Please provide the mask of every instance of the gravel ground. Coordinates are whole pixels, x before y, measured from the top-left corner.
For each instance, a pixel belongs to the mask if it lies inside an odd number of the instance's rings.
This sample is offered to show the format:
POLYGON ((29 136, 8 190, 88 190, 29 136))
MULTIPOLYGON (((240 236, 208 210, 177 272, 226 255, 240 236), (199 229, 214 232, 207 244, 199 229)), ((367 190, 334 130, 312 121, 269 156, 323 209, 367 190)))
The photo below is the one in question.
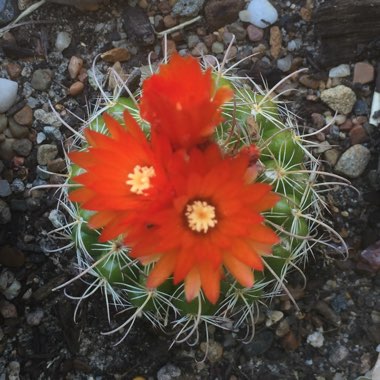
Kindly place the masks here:
MULTIPOLYGON (((0 93, 0 379, 229 379, 281 379, 352 380, 369 373, 376 363, 380 346, 380 248, 380 191, 379 130, 368 122, 374 87, 376 61, 344 62, 333 70, 318 64, 318 36, 313 29, 313 13, 320 4, 314 0, 271 1, 279 12, 279 18, 273 26, 261 29, 239 19, 239 10, 246 6, 243 0, 173 1, 137 1, 114 0, 95 11, 79 10, 74 7, 47 3, 25 19, 26 24, 12 29, 0 39, 0 78, 10 79, 19 86, 11 105, 4 106, 4 86, 0 93), (297 272, 289 281, 289 287, 300 308, 299 313, 286 296, 273 300, 269 309, 263 308, 258 320, 255 340, 246 345, 241 342, 241 334, 210 329, 210 348, 204 361, 204 344, 194 347, 183 344, 170 348, 171 338, 152 328, 141 320, 122 344, 114 346, 120 336, 106 336, 99 333, 109 330, 103 295, 99 293, 79 305, 76 324, 73 320, 76 303, 61 292, 52 292, 53 288, 70 278, 74 272, 72 250, 52 252, 60 244, 47 233, 53 229, 57 196, 54 190, 29 191, 33 185, 59 184, 62 178, 45 172, 65 173, 64 147, 72 134, 52 112, 52 105, 66 123, 76 129, 95 106, 99 93, 91 70, 93 66, 101 82, 105 81, 111 66, 124 78, 147 64, 149 53, 152 63, 162 58, 163 41, 159 33, 200 15, 199 21, 169 34, 168 49, 199 56, 210 53, 222 59, 233 34, 237 38, 228 53, 230 64, 257 52, 239 65, 238 73, 273 85, 288 74, 300 68, 308 68, 309 72, 295 75, 281 86, 290 109, 300 115, 300 125, 306 132, 321 129, 315 137, 320 144, 314 153, 322 156, 325 170, 349 178, 360 193, 349 187, 335 187, 325 196, 330 212, 327 219, 348 243, 350 257, 343 262, 339 256, 339 241, 333 242, 338 250, 317 249, 305 270, 307 286, 297 272), (337 111, 337 117, 329 128, 321 130, 337 111)), ((28 0, 16 2, 0 0, 0 24, 6 25, 12 18, 12 9, 26 8, 32 3, 28 0)), ((70 295, 79 295, 84 291, 83 284, 77 282, 66 288, 70 295)), ((116 316, 111 328, 125 316, 116 316)), ((134 75, 130 75, 130 86, 134 86, 134 75)), ((85 2, 55 1, 79 4, 85 2)))

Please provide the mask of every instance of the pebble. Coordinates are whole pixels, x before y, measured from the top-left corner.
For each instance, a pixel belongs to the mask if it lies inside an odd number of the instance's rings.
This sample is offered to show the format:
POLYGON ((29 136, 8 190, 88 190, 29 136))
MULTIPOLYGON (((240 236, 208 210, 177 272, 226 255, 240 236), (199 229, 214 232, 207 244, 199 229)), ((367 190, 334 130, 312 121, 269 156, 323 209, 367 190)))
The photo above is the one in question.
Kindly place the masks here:
POLYGON ((12 361, 8 364, 7 369, 7 380, 20 380, 20 363, 16 361, 12 361))
POLYGON ((190 34, 187 38, 187 45, 189 49, 193 49, 199 42, 201 42, 199 37, 198 36, 194 34, 190 34))
POLYGON ((356 125, 350 130, 349 135, 351 145, 354 145, 363 143, 369 140, 369 137, 363 125, 356 125))
POLYGON ((173 379, 178 378, 181 376, 181 369, 176 366, 172 364, 167 364, 158 370, 157 375, 157 380, 169 380, 173 379))
POLYGON ((198 56, 202 56, 208 54, 208 49, 206 45, 202 42, 199 42, 194 48, 191 52, 192 55, 198 57, 198 56))
POLYGON ((298 39, 293 39, 295 40, 290 40, 288 43, 287 48, 289 52, 295 51, 300 49, 302 45, 302 40, 298 39))
POLYGON ((51 85, 52 81, 52 76, 53 74, 51 70, 47 69, 39 69, 35 71, 34 70, 31 81, 31 86, 36 90, 41 91, 45 91, 49 89, 51 85))
POLYGON ((15 299, 19 294, 21 289, 21 283, 17 280, 12 272, 8 270, 3 270, 0 275, 0 292, 9 300, 15 299))
POLYGON ((33 117, 33 111, 29 105, 25 105, 24 107, 13 115, 14 120, 19 124, 23 126, 30 126, 32 125, 33 117))
POLYGON ((3 179, 0 179, 0 197, 6 197, 10 195, 11 193, 11 189, 8 181, 3 179))
POLYGON ((18 64, 14 62, 9 62, 6 67, 8 75, 9 75, 10 79, 15 80, 13 79, 18 79, 22 71, 22 67, 18 64))
POLYGON ((349 352, 347 348, 345 346, 339 345, 332 351, 330 355, 329 360, 333 365, 336 365, 340 363, 345 359, 346 359, 349 354, 349 352))
POLYGON ((26 313, 26 321, 29 326, 39 326, 44 316, 44 312, 41 308, 37 308, 37 309, 28 313, 26 313))
POLYGON ((316 331, 311 334, 308 335, 307 339, 307 343, 316 348, 319 348, 323 346, 324 342, 324 336, 322 332, 322 331, 318 330, 320 331, 316 331))
POLYGON ((15 102, 17 97, 18 86, 17 82, 3 78, 0 78, 0 113, 4 113, 8 111, 15 102))
POLYGON ((293 57, 289 54, 282 58, 281 58, 277 60, 277 67, 283 72, 287 72, 291 69, 293 60, 293 57))
POLYGON ((50 161, 47 166, 47 169, 49 172, 58 173, 65 171, 66 167, 66 162, 62 157, 61 159, 60 157, 50 161))
POLYGON ((4 319, 17 318, 18 314, 15 305, 14 305, 8 301, 4 300, 0 301, 0 313, 4 319))
POLYGON ((264 36, 264 30, 255 26, 251 24, 247 28, 248 39, 253 42, 257 42, 262 40, 264 36))
POLYGON ((222 42, 216 41, 212 44, 211 49, 212 53, 216 54, 220 54, 224 52, 224 44, 222 42))
POLYGON ((0 199, 0 224, 6 224, 10 222, 11 220, 11 212, 6 202, 0 199))
POLYGON ((55 44, 55 48, 60 52, 64 51, 70 45, 71 41, 71 35, 67 32, 63 31, 58 33, 56 39, 55 44))
POLYGON ((194 17, 198 15, 202 8, 205 2, 205 0, 194 0, 190 1, 186 0, 178 0, 175 4, 172 11, 174 15, 176 15, 186 17, 194 17))
POLYGON ((292 351, 296 350, 299 346, 300 344, 300 340, 295 334, 293 331, 289 331, 288 334, 287 334, 282 338, 281 343, 283 347, 286 351, 292 351))
POLYGON ((360 176, 364 171, 370 159, 370 150, 362 145, 358 144, 353 146, 352 146, 344 152, 338 161, 334 169, 336 172, 341 174, 350 178, 356 178, 360 176))
POLYGON ((208 24, 210 30, 216 30, 235 21, 239 18, 239 12, 242 11, 245 6, 245 0, 208 0, 205 5, 204 10, 205 17, 208 24))
POLYGON ((247 32, 245 28, 238 22, 234 22, 228 26, 228 31, 234 35, 237 41, 244 41, 247 35, 247 32))
POLYGON ((84 84, 82 82, 78 81, 77 81, 70 86, 69 90, 69 94, 72 96, 76 96, 82 93, 84 89, 84 84))
POLYGON ((119 62, 123 62, 129 60, 131 55, 128 49, 120 47, 116 47, 101 54, 101 57, 104 61, 112 63, 119 62))
POLYGON ((338 149, 334 148, 333 148, 323 153, 324 160, 325 159, 331 167, 334 167, 336 164, 340 156, 340 152, 338 149))
POLYGON ((290 326, 288 321, 289 320, 285 319, 281 321, 280 322, 277 327, 275 332, 277 337, 283 337, 287 334, 288 334, 290 330, 290 326))
POLYGON ((221 359, 223 355, 223 346, 218 342, 209 340, 211 341, 207 342, 203 342, 200 344, 200 348, 202 352, 207 353, 207 357, 210 363, 216 363, 221 360, 221 359))
POLYGON ((29 136, 29 128, 25 126, 23 126, 19 124, 11 117, 10 119, 9 117, 9 130, 11 133, 12 137, 16 138, 24 138, 29 136))
POLYGON ((54 209, 53 208, 49 214, 48 218, 55 228, 59 228, 65 225, 66 224, 65 219, 66 221, 65 216, 60 210, 54 209))
POLYGON ((8 125, 8 119, 5 114, 0 114, 0 133, 3 133, 6 129, 8 125))
POLYGON ((16 17, 17 13, 17 6, 15 1, 11 0, 0 0, 0 25, 4 25, 9 23, 16 17))
POLYGON ((46 140, 46 136, 43 132, 39 132, 37 133, 36 142, 37 144, 41 144, 42 142, 46 140))
POLYGON ((366 116, 369 114, 369 110, 368 105, 366 101, 362 99, 358 99, 355 103, 353 109, 353 113, 357 116, 366 116))
POLYGON ((13 193, 17 194, 21 193, 25 190, 25 186, 23 181, 19 178, 15 178, 11 184, 11 189, 13 193))
POLYGON ((375 74, 374 67, 370 64, 366 62, 359 62, 355 64, 354 68, 353 83, 357 83, 364 84, 370 83, 374 80, 375 74))
POLYGON ((270 30, 270 42, 269 40, 270 46, 270 50, 271 56, 275 59, 276 59, 280 56, 282 49, 282 36, 280 28, 277 26, 272 26, 270 30))
POLYGON ((306 87, 312 89, 319 89, 320 85, 320 81, 312 78, 311 76, 307 75, 301 75, 299 79, 299 83, 300 83, 306 87))
POLYGON ((283 312, 277 310, 273 310, 268 313, 268 317, 265 323, 266 327, 269 327, 277 323, 283 318, 284 314, 283 312))
POLYGON ((327 141, 322 141, 315 149, 315 153, 320 154, 321 154, 331 149, 332 148, 331 144, 327 141))
POLYGON ((24 138, 22 139, 18 139, 13 142, 12 147, 15 153, 21 156, 26 157, 31 153, 33 146, 32 142, 28 139, 24 138))
POLYGON ((83 66, 83 61, 81 58, 74 56, 73 55, 70 59, 68 66, 68 71, 71 79, 75 79, 78 75, 83 66))
POLYGON ((356 96, 354 92, 350 88, 343 85, 338 85, 338 86, 325 90, 321 92, 321 100, 329 106, 330 108, 339 113, 346 114, 350 113, 352 110, 356 101, 356 96))
POLYGON ((34 113, 34 115, 35 119, 39 121, 43 124, 45 125, 49 125, 55 127, 60 127, 62 124, 61 120, 59 119, 55 113, 51 112, 47 112, 42 109, 37 109, 34 113))
POLYGON ((252 0, 249 4, 247 9, 249 13, 249 19, 252 24, 260 28, 265 28, 273 24, 277 21, 278 17, 278 12, 268 0, 252 0))
POLYGON ((45 144, 38 147, 37 156, 37 161, 39 165, 47 165, 49 161, 55 159, 58 153, 58 149, 56 145, 50 144, 45 144))
POLYGON ((0 143, 0 159, 6 160, 10 160, 12 159, 14 155, 14 151, 13 150, 12 145, 15 139, 11 138, 6 138, 5 140, 0 143))
POLYGON ((247 358, 251 358, 255 356, 260 355, 264 353, 269 350, 272 345, 274 338, 273 334, 271 331, 267 330, 263 330, 255 335, 254 339, 249 343, 243 346, 243 350, 247 358))
POLYGON ((350 75, 350 66, 347 64, 342 64, 340 65, 335 67, 329 70, 329 77, 332 78, 339 78, 346 77, 350 75))
POLYGON ((368 247, 364 250, 361 252, 360 256, 362 260, 371 266, 371 268, 377 271, 380 269, 380 241, 377 241, 377 242, 368 247))

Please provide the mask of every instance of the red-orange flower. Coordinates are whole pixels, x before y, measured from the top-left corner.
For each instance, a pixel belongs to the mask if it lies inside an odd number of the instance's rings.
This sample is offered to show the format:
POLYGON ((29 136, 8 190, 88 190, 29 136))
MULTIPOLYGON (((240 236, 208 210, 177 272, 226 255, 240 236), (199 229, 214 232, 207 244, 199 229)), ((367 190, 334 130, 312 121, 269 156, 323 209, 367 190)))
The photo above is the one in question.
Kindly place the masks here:
POLYGON ((149 143, 138 124, 129 113, 124 112, 125 127, 121 125, 108 114, 103 115, 110 136, 90 130, 85 130, 85 136, 89 146, 85 151, 73 152, 69 155, 71 160, 86 171, 72 179, 83 186, 69 193, 70 201, 79 202, 83 209, 98 211, 89 221, 90 227, 97 228, 104 227, 99 241, 106 241, 126 232, 129 226, 142 218, 143 211, 149 213, 160 207, 160 204, 171 196, 171 190, 167 183, 167 177, 162 164, 171 152, 170 144, 164 140, 157 137, 154 145, 149 143))
POLYGON ((233 93, 229 87, 222 87, 215 91, 210 69, 203 72, 197 60, 191 57, 184 58, 175 53, 168 64, 160 66, 159 73, 145 80, 142 87, 142 95, 140 107, 141 116, 151 124, 152 130, 156 130, 159 134, 167 136, 175 148, 188 148, 202 143, 213 134, 215 128, 222 120, 220 106, 231 98, 233 93))
POLYGON ((248 151, 243 151, 235 157, 223 157, 217 144, 211 144, 204 150, 192 148, 187 155, 177 154, 175 162, 169 171, 175 195, 169 204, 152 216, 152 223, 144 236, 132 233, 125 240, 132 245, 132 256, 147 262, 157 260, 147 280, 147 286, 153 288, 158 286, 174 273, 174 282, 178 283, 184 280, 186 299, 189 301, 196 297, 201 287, 209 301, 215 303, 219 297, 221 280, 223 268, 227 269, 242 286, 251 287, 255 281, 252 269, 263 270, 262 254, 270 254, 272 246, 280 241, 277 235, 269 228, 264 225, 260 212, 273 207, 278 200, 278 196, 272 193, 269 185, 261 183, 253 183, 249 166, 250 155, 248 151))

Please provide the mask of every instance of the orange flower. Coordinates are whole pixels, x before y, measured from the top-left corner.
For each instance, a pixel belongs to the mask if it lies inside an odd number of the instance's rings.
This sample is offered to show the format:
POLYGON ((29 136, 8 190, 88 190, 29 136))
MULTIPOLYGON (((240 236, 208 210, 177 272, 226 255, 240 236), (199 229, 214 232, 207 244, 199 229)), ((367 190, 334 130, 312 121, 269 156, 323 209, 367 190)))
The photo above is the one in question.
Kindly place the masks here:
POLYGON ((79 202, 83 209, 98 211, 89 221, 90 227, 96 228, 104 227, 100 241, 106 241, 114 238, 128 230, 128 226, 142 218, 143 211, 152 212, 163 202, 171 197, 170 188, 167 184, 167 177, 163 169, 162 163, 171 152, 170 144, 164 140, 157 137, 154 145, 149 143, 138 124, 129 113, 124 112, 125 128, 109 115, 103 115, 110 136, 89 130, 85 130, 85 136, 90 146, 86 151, 72 152, 69 156, 71 160, 86 171, 72 179, 83 186, 69 193, 70 201, 79 202))
POLYGON ((171 202, 165 207, 152 216, 152 223, 143 235, 139 236, 140 232, 128 234, 125 241, 132 246, 132 256, 146 262, 157 261, 147 280, 147 286, 153 288, 158 286, 173 274, 175 284, 184 280, 186 299, 190 301, 197 296, 201 287, 210 302, 215 303, 219 297, 221 276, 225 267, 243 287, 251 287, 255 281, 252 269, 263 270, 262 255, 270 254, 273 245, 279 242, 278 236, 269 228, 264 225, 260 212, 273 207, 278 200, 278 196, 270 192, 271 186, 261 183, 253 183, 249 166, 250 155, 248 150, 243 151, 235 157, 223 157, 217 144, 210 144, 204 151, 194 147, 186 156, 177 154, 175 163, 169 171, 175 194, 171 202))
POLYGON ((160 66, 159 73, 145 80, 142 87, 142 95, 140 107, 141 116, 151 124, 152 130, 156 130, 159 134, 167 136, 175 148, 188 148, 201 143, 208 139, 213 133, 215 128, 222 120, 220 106, 232 97, 233 91, 227 87, 222 87, 215 91, 210 69, 203 73, 197 59, 190 57, 184 58, 175 53, 168 64, 160 66))

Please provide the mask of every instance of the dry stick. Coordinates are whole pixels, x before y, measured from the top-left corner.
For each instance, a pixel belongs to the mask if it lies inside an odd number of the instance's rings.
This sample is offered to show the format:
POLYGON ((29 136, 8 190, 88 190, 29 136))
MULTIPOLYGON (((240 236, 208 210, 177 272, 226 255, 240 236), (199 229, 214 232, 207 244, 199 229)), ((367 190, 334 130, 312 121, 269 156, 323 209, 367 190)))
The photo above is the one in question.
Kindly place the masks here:
POLYGON ((162 37, 166 35, 181 29, 198 21, 203 17, 200 16, 198 16, 194 18, 183 23, 166 30, 161 32, 156 33, 156 34, 158 37, 162 37))

